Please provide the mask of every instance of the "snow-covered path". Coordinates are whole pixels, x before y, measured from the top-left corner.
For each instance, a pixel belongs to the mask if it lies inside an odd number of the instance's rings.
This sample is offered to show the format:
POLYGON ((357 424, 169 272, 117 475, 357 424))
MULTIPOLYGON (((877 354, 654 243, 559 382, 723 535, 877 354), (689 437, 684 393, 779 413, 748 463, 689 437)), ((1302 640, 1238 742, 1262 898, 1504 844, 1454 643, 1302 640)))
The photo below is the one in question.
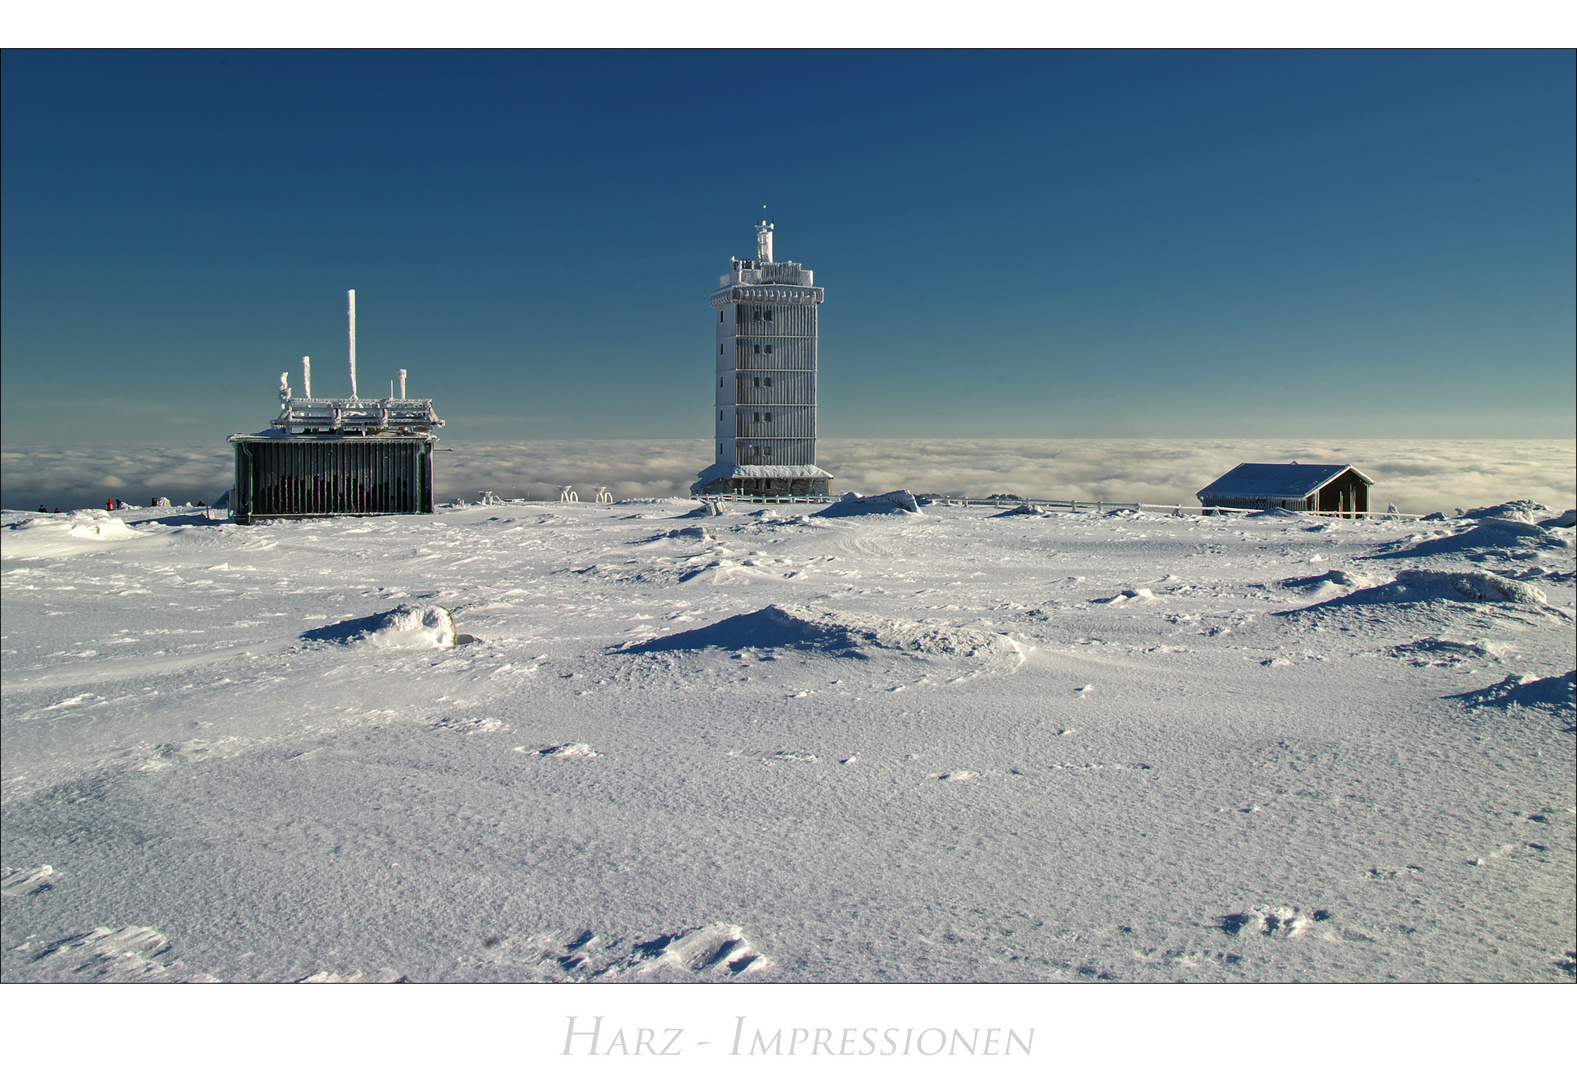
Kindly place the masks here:
POLYGON ((753 980, 1570 980, 1575 966, 1572 533, 1517 516, 1415 523, 1103 514, 1005 515, 984 508, 928 507, 925 513, 806 518, 797 507, 699 518, 680 500, 601 507, 527 504, 449 510, 429 518, 340 519, 239 528, 178 510, 51 518, 8 512, 3 517, 4 979, 753 980), (379 627, 401 605, 452 610, 459 644, 379 627))

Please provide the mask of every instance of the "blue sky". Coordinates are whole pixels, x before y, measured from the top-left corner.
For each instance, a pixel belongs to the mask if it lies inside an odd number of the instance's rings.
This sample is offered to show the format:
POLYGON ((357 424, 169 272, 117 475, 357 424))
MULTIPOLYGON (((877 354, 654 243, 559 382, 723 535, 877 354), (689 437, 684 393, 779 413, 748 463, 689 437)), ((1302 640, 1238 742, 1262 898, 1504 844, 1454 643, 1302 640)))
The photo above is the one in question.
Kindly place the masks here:
POLYGON ((1571 51, 935 51, 77 52, 8 50, 0 72, 4 445, 202 444, 265 426, 277 409, 277 375, 311 353, 318 393, 345 393, 344 289, 358 290, 358 369, 364 392, 408 367, 411 393, 435 397, 448 440, 705 437, 710 431, 713 316, 705 301, 731 256, 751 253, 753 217, 765 203, 778 223, 777 253, 814 269, 822 286, 821 434, 831 437, 1574 437, 1576 118, 1571 51))

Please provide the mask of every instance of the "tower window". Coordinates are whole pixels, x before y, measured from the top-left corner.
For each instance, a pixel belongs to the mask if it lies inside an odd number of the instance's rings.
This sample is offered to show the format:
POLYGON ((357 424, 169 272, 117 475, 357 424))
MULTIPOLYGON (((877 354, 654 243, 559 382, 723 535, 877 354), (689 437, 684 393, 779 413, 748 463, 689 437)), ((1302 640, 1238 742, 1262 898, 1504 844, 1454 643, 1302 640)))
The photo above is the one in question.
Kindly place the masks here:
POLYGON ((770 343, 765 346, 765 352, 769 354, 773 353, 773 347, 770 343))
POLYGON ((724 419, 724 412, 720 408, 718 415, 718 420, 721 421, 724 419))
POLYGON ((718 444, 718 455, 720 456, 724 453, 724 449, 723 444, 718 444))
POLYGON ((724 385, 724 379, 721 375, 719 378, 719 388, 722 388, 724 385))
POLYGON ((769 411, 764 414, 765 420, 769 424, 772 420, 772 415, 770 411, 769 411))
POLYGON ((761 422, 762 416, 760 412, 754 412, 754 422, 761 422))
POLYGON ((724 314, 720 309, 719 314, 719 321, 721 324, 724 320, 724 314))
POLYGON ((763 312, 759 309, 754 310, 754 320, 761 320, 763 317, 763 312))
POLYGON ((765 378, 765 384, 768 388, 772 386, 772 377, 769 376, 765 378))
POLYGON ((764 315, 765 321, 772 321, 773 317, 772 309, 766 309, 764 315))
POLYGON ((761 346, 757 344, 756 348, 756 352, 760 352, 761 350, 761 346))
POLYGON ((759 387, 761 386, 761 381, 760 377, 754 377, 754 386, 759 387))

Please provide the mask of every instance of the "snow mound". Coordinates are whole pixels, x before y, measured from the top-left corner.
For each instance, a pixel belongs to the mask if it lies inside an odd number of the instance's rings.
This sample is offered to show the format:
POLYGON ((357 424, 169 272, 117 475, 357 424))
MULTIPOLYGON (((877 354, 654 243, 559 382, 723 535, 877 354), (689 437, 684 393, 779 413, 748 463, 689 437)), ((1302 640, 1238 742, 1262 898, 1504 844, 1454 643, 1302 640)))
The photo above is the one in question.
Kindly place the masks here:
POLYGON ((4 554, 6 558, 39 558, 64 557, 85 552, 100 543, 145 540, 147 536, 134 530, 123 521, 102 510, 75 511, 69 517, 52 515, 32 518, 4 526, 4 554))
POLYGON ((1355 591, 1345 596, 1321 602, 1301 610, 1345 606, 1422 603, 1441 600, 1533 606, 1543 606, 1547 601, 1547 595, 1538 587, 1482 571, 1441 571, 1414 569, 1401 571, 1394 581, 1355 591))
POLYGON ((1243 515, 1243 517, 1249 519, 1272 518, 1299 518, 1299 513, 1280 507, 1274 507, 1243 515))
POLYGON ((788 648, 811 650, 862 659, 877 650, 920 656, 945 657, 976 657, 1019 653, 1018 645, 1005 635, 951 626, 919 624, 900 620, 817 611, 789 605, 770 605, 760 610, 727 618, 707 626, 646 641, 621 651, 636 653, 678 651, 714 648, 730 650, 788 648))
POLYGON ((1393 549, 1367 557, 1376 559, 1407 558, 1475 553, 1504 553, 1535 549, 1565 549, 1572 546, 1571 538, 1553 533, 1542 525, 1512 517, 1492 517, 1478 522, 1465 530, 1448 535, 1404 541, 1393 549))
POLYGON ((1552 508, 1529 500, 1516 500, 1492 506, 1472 509, 1460 513, 1458 517, 1483 520, 1488 519, 1500 519, 1532 524, 1550 516, 1553 512, 1552 508))
POLYGON ((1577 521, 1577 510, 1569 509, 1560 515, 1542 520, 1538 523, 1547 528, 1573 528, 1577 521))
POLYGON ((1577 669, 1562 675, 1538 678, 1530 674, 1511 675, 1497 683, 1482 689, 1452 696, 1470 706, 1506 708, 1513 705, 1550 710, 1560 713, 1570 714, 1577 710, 1574 698, 1577 694, 1577 669))
POLYGON ((1277 582, 1278 587, 1303 594, 1315 600, 1323 600, 1333 596, 1343 595, 1345 590, 1370 585, 1372 580, 1357 576, 1342 570, 1331 570, 1323 574, 1285 579, 1277 582))
POLYGON ((554 982, 717 982, 759 973, 773 966, 770 959, 756 951, 737 925, 718 923, 666 933, 631 945, 620 939, 605 939, 586 929, 565 935, 543 935, 532 940, 528 947, 536 953, 534 967, 541 978, 554 982))
POLYGON ((682 518, 691 518, 721 516, 727 512, 721 499, 703 499, 700 504, 684 514, 678 516, 682 518))
POLYGON ((1048 511, 1028 503, 1024 503, 1016 507, 991 516, 995 518, 1001 518, 1019 516, 1035 516, 1042 517, 1051 516, 1048 511))
POLYGON ((77 511, 70 516, 67 525, 70 536, 82 539, 101 541, 115 541, 142 538, 122 520, 111 516, 105 511, 77 511))
POLYGON ((899 489, 879 495, 864 496, 854 492, 846 493, 836 502, 813 515, 823 517, 836 517, 904 513, 917 515, 922 513, 915 497, 910 491, 899 489))
POLYGON ((341 621, 303 633, 301 637, 306 640, 334 642, 340 644, 367 644, 384 649, 418 648, 449 648, 457 644, 458 638, 452 614, 445 608, 436 606, 402 605, 394 610, 361 618, 341 621))

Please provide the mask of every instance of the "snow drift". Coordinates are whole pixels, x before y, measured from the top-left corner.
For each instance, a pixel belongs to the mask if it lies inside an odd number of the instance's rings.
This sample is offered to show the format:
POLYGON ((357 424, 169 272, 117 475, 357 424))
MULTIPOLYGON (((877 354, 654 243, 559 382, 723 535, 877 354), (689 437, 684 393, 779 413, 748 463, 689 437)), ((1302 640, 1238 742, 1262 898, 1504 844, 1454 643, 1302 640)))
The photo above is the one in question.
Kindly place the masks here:
POLYGON ((653 639, 620 651, 637 653, 715 648, 728 650, 790 648, 819 651, 845 657, 866 658, 876 650, 927 656, 955 656, 972 657, 1018 653, 1018 646, 1005 635, 952 626, 913 623, 901 620, 818 611, 787 605, 770 605, 760 610, 727 618, 707 626, 653 639))

